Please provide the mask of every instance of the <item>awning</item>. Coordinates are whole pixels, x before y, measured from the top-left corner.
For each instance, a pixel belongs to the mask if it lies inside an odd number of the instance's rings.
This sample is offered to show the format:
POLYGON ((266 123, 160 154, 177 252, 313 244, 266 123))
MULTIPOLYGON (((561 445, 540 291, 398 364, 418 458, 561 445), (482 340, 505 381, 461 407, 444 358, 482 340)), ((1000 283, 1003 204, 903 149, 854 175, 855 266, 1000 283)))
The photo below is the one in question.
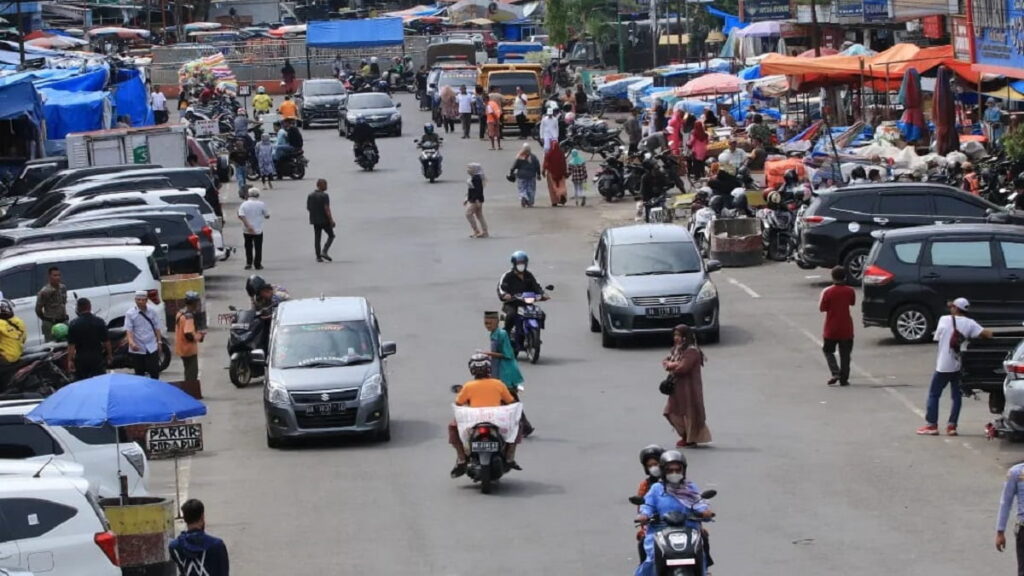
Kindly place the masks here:
POLYGON ((346 49, 380 46, 389 46, 402 45, 404 41, 404 30, 402 18, 373 18, 353 20, 314 21, 308 23, 306 41, 307 47, 346 49))

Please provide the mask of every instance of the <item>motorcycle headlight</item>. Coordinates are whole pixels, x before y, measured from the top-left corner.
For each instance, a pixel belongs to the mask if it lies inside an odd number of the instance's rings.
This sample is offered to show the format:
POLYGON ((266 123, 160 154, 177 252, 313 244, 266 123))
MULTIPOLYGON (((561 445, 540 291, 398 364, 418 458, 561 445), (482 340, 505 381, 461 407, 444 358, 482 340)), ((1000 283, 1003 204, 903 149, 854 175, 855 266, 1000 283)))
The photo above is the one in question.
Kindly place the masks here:
POLYGON ((717 289, 713 282, 709 280, 704 283, 697 295, 696 300, 698 302, 708 301, 717 297, 717 289))
POLYGON ((611 306, 616 306, 623 307, 628 306, 628 302, 625 296, 618 289, 611 286, 606 286, 602 291, 602 297, 605 303, 611 306))
POLYGON ((285 405, 290 405, 290 398, 284 386, 277 382, 270 380, 269 379, 265 390, 267 401, 272 404, 285 405))
POLYGON ((382 377, 378 374, 374 374, 365 380, 361 389, 359 399, 362 400, 369 400, 380 396, 382 391, 382 377))

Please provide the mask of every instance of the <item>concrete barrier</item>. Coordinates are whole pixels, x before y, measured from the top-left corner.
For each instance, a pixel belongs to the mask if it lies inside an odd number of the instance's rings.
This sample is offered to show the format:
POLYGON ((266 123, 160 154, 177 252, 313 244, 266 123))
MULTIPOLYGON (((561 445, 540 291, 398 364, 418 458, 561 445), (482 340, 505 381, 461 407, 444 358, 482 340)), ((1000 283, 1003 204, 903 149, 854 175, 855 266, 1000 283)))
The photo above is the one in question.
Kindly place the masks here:
POLYGON ((133 497, 128 499, 123 506, 118 498, 103 499, 100 503, 117 538, 118 555, 124 576, 175 576, 176 570, 170 556, 168 546, 174 535, 174 515, 173 502, 167 499, 151 497, 133 497))
POLYGON ((711 222, 710 258, 718 260, 726 267, 743 267, 760 265, 763 261, 763 243, 759 219, 753 218, 736 218, 734 219, 716 219, 711 222))

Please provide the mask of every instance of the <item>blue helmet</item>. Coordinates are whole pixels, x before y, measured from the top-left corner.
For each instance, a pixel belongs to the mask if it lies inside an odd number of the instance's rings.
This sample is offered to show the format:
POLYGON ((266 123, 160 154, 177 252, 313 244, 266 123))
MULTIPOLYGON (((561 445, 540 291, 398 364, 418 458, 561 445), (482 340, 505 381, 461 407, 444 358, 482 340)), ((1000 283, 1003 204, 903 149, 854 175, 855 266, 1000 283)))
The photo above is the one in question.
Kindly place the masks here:
POLYGON ((429 135, 434 133, 434 124, 429 122, 424 125, 424 134, 429 135))
POLYGON ((528 264, 529 258, 526 252, 520 250, 514 252, 511 256, 510 260, 513 265, 521 263, 524 264, 528 264))

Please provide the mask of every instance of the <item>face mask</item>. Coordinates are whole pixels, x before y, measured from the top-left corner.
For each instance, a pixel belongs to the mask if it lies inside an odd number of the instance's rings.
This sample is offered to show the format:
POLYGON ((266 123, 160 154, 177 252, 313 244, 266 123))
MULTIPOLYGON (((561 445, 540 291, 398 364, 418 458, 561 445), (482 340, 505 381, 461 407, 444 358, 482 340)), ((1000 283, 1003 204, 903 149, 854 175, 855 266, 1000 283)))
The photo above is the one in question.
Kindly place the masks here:
POLYGON ((515 267, 516 271, 521 273, 526 271, 526 264, 517 264, 515 267))
POLYGON ((656 478, 661 476, 661 471, 659 466, 655 465, 656 466, 652 466, 647 470, 649 475, 656 478))
POLYGON ((678 484, 682 482, 685 476, 681 473, 670 473, 666 475, 666 479, 669 483, 674 484, 678 484))

